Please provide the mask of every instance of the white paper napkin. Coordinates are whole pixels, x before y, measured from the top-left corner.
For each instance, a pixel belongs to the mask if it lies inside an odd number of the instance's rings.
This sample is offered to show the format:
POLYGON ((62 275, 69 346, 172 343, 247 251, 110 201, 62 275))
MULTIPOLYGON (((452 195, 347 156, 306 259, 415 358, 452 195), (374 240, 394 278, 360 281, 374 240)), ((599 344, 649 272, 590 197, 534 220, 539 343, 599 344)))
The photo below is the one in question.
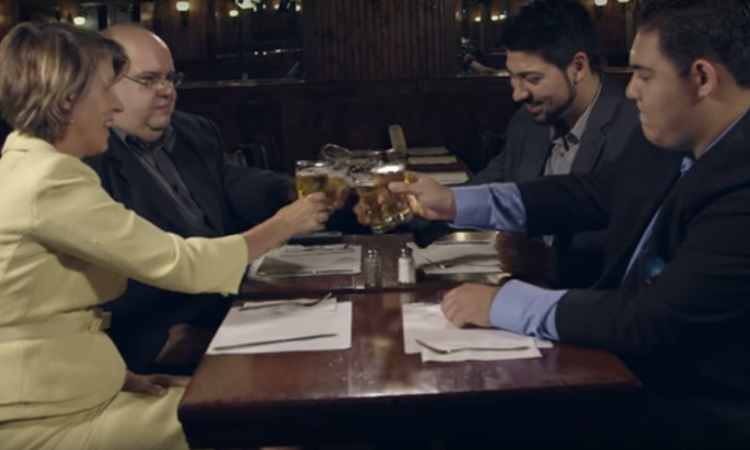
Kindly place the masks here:
POLYGON ((452 164, 457 163, 457 158, 454 156, 416 156, 414 157, 408 157, 407 163, 413 165, 429 165, 452 164))
POLYGON ((442 185, 453 185, 460 184, 466 182, 469 178, 467 172, 459 171, 453 171, 449 172, 432 172, 425 174, 442 185))
POLYGON ((481 329, 458 329, 446 320, 440 308, 440 304, 411 303, 402 305, 402 312, 404 336, 404 351, 408 354, 420 353, 423 361, 439 361, 444 362, 474 360, 497 360, 518 359, 542 357, 535 338, 499 330, 481 329), (522 350, 506 350, 490 351, 486 350, 472 351, 463 351, 446 354, 436 353, 417 344, 417 339, 433 347, 441 349, 476 348, 503 348, 528 347, 522 350))
POLYGON ((351 348, 352 308, 351 302, 344 302, 336 305, 334 310, 330 310, 330 306, 318 309, 280 304, 273 307, 240 311, 240 307, 233 307, 218 330, 210 345, 207 354, 213 355, 222 354, 253 354, 286 352, 338 350, 351 348), (276 340, 288 340, 290 341, 223 350, 216 348, 251 343, 266 342, 276 340), (321 335, 331 335, 328 337, 305 339, 321 335), (304 340, 289 340, 300 338, 304 340))
POLYGON ((406 148, 407 155, 412 156, 417 156, 440 155, 444 155, 449 153, 448 149, 444 147, 417 147, 413 148, 406 148))
POLYGON ((289 300, 253 301, 247 301, 240 307, 240 311, 244 311, 266 309, 273 309, 277 312, 283 312, 299 310, 301 308, 308 312, 312 311, 323 312, 334 312, 337 308, 337 299, 334 297, 330 297, 321 301, 315 298, 305 298, 289 300))
POLYGON ((277 278, 317 276, 340 274, 357 274, 361 272, 361 259, 362 247, 357 245, 335 244, 336 245, 312 246, 304 246, 288 245, 273 249, 257 260, 252 263, 249 275, 254 278, 277 278))
POLYGON ((418 248, 414 243, 407 244, 412 248, 416 268, 421 269, 427 274, 454 274, 477 273, 501 273, 499 258, 492 241, 480 242, 473 241, 468 243, 452 242, 444 243, 436 242, 426 248, 418 248))

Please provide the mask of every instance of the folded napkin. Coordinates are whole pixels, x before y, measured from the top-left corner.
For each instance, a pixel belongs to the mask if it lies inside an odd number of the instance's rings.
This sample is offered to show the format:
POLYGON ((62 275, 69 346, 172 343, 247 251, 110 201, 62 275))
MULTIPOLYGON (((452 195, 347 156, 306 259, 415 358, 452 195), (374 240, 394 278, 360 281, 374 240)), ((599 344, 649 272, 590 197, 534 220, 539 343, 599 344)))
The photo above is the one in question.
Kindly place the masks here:
POLYGON ((460 184, 466 182, 469 178, 466 172, 460 171, 453 171, 449 172, 432 172, 425 174, 442 185, 453 185, 460 184))
POLYGON ((275 278, 317 276, 340 274, 357 274, 361 272, 361 246, 344 244, 333 244, 335 245, 311 246, 288 245, 271 250, 265 255, 253 262, 249 273, 252 278, 275 278))
POLYGON ((449 153, 448 149, 444 147, 420 147, 416 148, 407 148, 406 152, 408 156, 419 156, 440 155, 444 155, 449 153))
POLYGON ((492 241, 472 241, 470 242, 436 242, 425 248, 420 248, 411 243, 407 244, 412 248, 416 268, 421 269, 427 274, 455 274, 478 273, 501 273, 499 258, 492 241))
POLYGON ((547 342, 540 347, 537 339, 500 330, 484 329, 458 329, 446 320, 440 308, 440 304, 428 303, 411 303, 402 305, 402 312, 404 336, 404 351, 408 354, 420 353, 423 362, 432 361, 445 362, 475 360, 500 360, 534 358, 541 357, 540 349, 552 345, 547 342))
POLYGON ((232 307, 230 311, 211 342, 207 353, 211 355, 226 354, 250 354, 304 351, 315 351, 347 349, 351 347, 352 309, 352 302, 336 303, 336 298, 331 298, 312 306, 302 306, 316 299, 300 299, 272 302, 247 302, 241 307, 232 307), (271 306, 260 308, 264 303, 271 306))
POLYGON ((306 298, 290 300, 254 301, 247 301, 240 307, 240 311, 245 311, 267 309, 272 310, 276 313, 283 313, 288 311, 293 312, 302 309, 307 312, 335 312, 337 308, 337 298, 330 296, 322 300, 314 298, 306 298))
POLYGON ((457 158, 454 156, 421 156, 417 157, 408 157, 407 164, 416 165, 431 165, 448 164, 452 164, 457 163, 457 158))

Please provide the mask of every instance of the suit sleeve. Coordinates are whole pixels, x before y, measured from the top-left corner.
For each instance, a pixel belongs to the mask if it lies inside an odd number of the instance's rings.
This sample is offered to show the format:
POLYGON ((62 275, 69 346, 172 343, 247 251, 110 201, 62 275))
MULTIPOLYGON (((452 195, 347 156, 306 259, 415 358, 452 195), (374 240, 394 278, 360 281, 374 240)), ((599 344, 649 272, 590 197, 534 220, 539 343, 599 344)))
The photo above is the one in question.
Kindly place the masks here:
POLYGON ((750 232, 750 192, 737 192, 713 203, 691 221, 686 235, 671 260, 667 261, 661 274, 649 284, 628 278, 619 289, 610 291, 571 291, 562 298, 558 305, 556 320, 557 330, 562 340, 579 345, 592 346, 629 356, 648 356, 686 352, 709 343, 718 336, 734 333, 746 327, 750 308, 750 283, 750 232))
POLYGON ((520 134, 524 128, 521 124, 523 120, 519 111, 514 115, 509 124, 504 139, 504 145, 497 156, 492 159, 487 166, 468 180, 464 185, 478 185, 501 182, 516 181, 513 179, 506 179, 506 173, 510 168, 511 163, 508 160, 512 151, 511 147, 516 143, 520 141, 520 134))
POLYGON ((605 163, 593 172, 560 176, 550 176, 518 185, 526 212, 526 226, 527 234, 532 236, 589 231, 598 231, 606 228, 609 220, 609 212, 613 178, 615 174, 617 161, 605 163))
POLYGON ((164 232, 115 201, 100 187, 98 177, 91 169, 74 159, 65 157, 44 168, 32 203, 34 208, 31 235, 44 246, 106 268, 122 275, 160 288, 189 293, 214 292, 227 294, 236 293, 245 269, 248 255, 244 239, 237 235, 214 239, 196 238, 184 239, 176 235, 164 232))
POLYGON ((506 159, 506 150, 504 147, 499 154, 492 159, 486 167, 469 179, 464 185, 479 185, 505 181, 504 178, 506 159))
POLYGON ((241 167, 227 158, 224 151, 224 143, 219 130, 214 122, 208 121, 209 127, 221 155, 221 168, 223 183, 223 187, 232 209, 242 223, 237 225, 238 230, 243 230, 262 222, 274 215, 276 211, 290 202, 288 184, 290 177, 285 174, 254 168, 241 167))

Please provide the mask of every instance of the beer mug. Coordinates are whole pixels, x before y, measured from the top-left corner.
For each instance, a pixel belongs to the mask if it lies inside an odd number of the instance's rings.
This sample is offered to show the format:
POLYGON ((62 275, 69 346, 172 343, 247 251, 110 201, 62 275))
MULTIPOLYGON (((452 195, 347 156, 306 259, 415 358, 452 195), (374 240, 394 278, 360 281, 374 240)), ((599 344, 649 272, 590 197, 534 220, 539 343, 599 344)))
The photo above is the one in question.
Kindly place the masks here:
POLYGON ((388 188, 388 184, 392 182, 406 182, 405 170, 406 166, 401 162, 390 162, 386 161, 374 166, 371 171, 373 178, 374 188, 378 193, 382 211, 385 219, 397 225, 411 221, 413 217, 413 213, 405 194, 398 194, 394 193, 388 188))
POLYGON ((346 178, 338 176, 329 163, 321 161, 300 160, 296 162, 295 182, 298 198, 302 198, 310 194, 318 192, 323 192, 326 196, 329 207, 334 207, 339 193, 348 182, 346 178))
POLYGON ((366 214, 369 220, 372 231, 377 234, 385 233, 395 228, 397 224, 393 220, 393 215, 388 213, 387 209, 385 208, 387 195, 383 194, 382 187, 376 190, 374 176, 369 170, 362 170, 352 175, 355 189, 359 197, 360 201, 366 208, 366 214))
POLYGON ((336 144, 328 143, 321 148, 320 155, 321 160, 329 163, 334 171, 343 173, 345 177, 348 174, 352 161, 351 152, 346 148, 336 144))

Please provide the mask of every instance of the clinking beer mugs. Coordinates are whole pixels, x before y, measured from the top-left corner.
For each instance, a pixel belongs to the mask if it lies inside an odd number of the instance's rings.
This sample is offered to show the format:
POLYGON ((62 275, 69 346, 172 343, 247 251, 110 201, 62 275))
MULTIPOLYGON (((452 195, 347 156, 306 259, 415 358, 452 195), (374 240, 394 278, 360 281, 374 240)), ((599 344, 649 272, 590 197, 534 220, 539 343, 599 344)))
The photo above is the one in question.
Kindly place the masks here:
POLYGON ((346 175, 335 170, 329 163, 321 161, 313 161, 301 160, 296 163, 295 182, 298 197, 302 198, 310 194, 318 192, 323 192, 326 196, 328 204, 332 209, 336 205, 337 197, 342 191, 348 183, 346 175))
POLYGON ((376 233, 383 233, 393 229, 400 224, 408 222, 412 219, 413 213, 406 198, 403 194, 395 194, 388 189, 389 182, 405 181, 405 164, 398 162, 378 162, 368 169, 354 177, 354 184, 361 202, 366 208, 366 213, 369 219, 372 230, 376 233))
POLYGON ((393 150, 385 151, 370 151, 365 154, 352 155, 346 148, 328 143, 321 151, 322 161, 301 160, 297 162, 295 181, 298 198, 317 192, 325 193, 329 204, 332 208, 336 203, 337 197, 344 188, 352 182, 360 198, 360 202, 365 206, 373 233, 384 233, 412 220, 413 214, 405 195, 392 193, 387 187, 390 182, 407 181, 405 177, 406 159, 402 154, 393 150))

